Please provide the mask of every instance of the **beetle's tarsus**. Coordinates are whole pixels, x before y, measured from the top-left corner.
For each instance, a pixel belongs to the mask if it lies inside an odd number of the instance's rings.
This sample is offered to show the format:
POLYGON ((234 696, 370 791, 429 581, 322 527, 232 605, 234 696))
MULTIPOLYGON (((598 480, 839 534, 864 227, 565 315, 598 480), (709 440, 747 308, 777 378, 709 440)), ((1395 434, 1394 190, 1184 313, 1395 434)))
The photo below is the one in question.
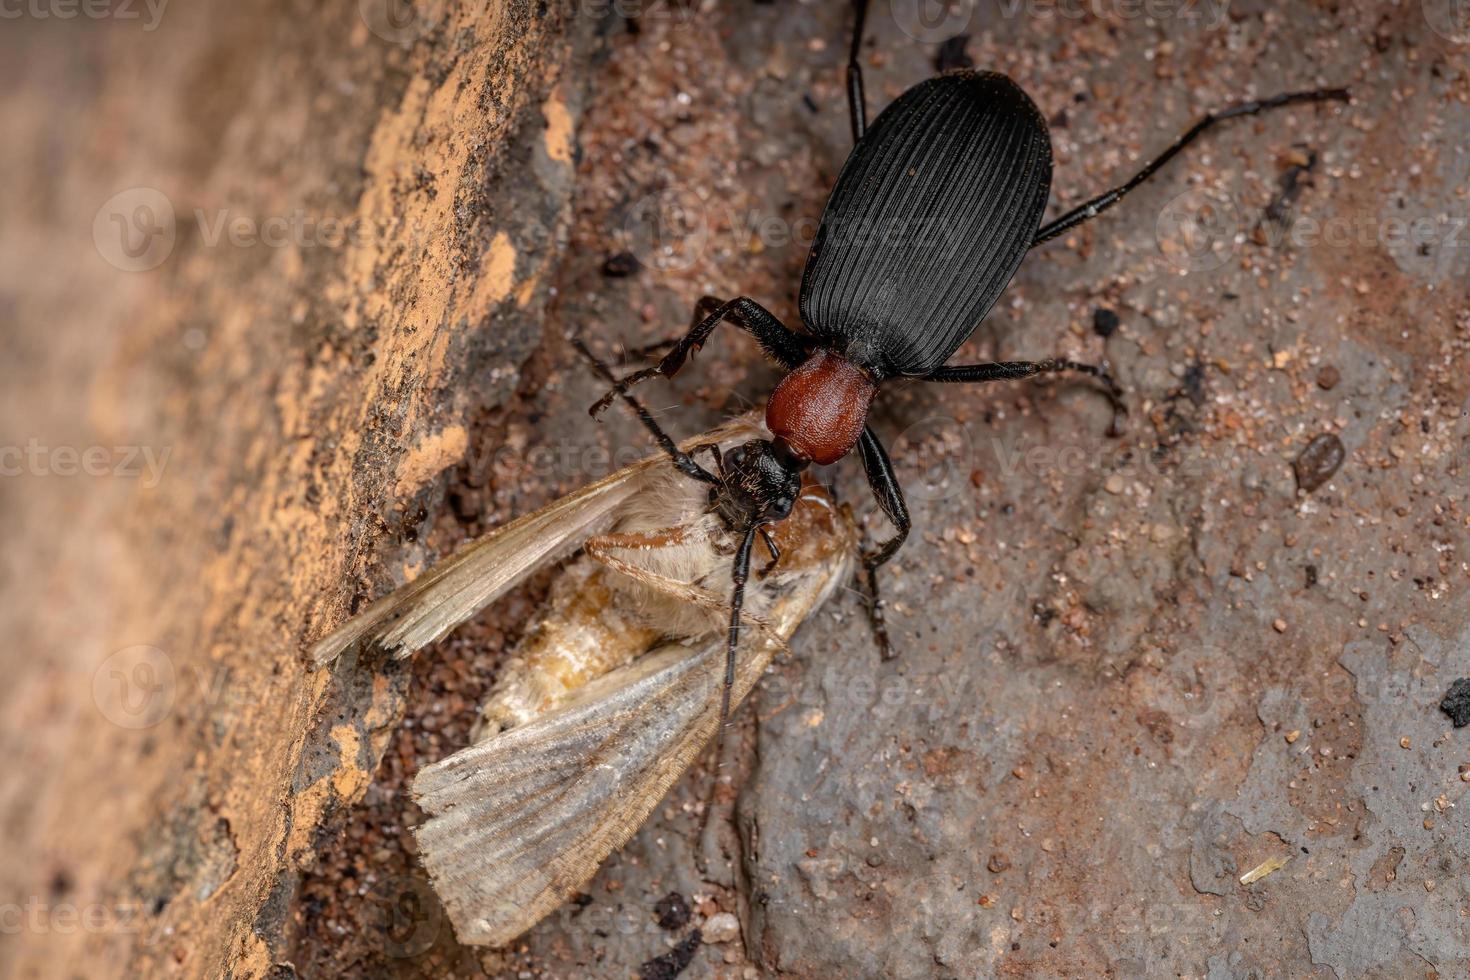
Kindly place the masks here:
POLYGON ((870 556, 864 556, 864 575, 866 582, 865 596, 870 622, 879 649, 881 661, 892 661, 899 655, 893 646, 886 624, 883 601, 880 595, 877 582, 877 573, 878 565, 870 562, 870 556))

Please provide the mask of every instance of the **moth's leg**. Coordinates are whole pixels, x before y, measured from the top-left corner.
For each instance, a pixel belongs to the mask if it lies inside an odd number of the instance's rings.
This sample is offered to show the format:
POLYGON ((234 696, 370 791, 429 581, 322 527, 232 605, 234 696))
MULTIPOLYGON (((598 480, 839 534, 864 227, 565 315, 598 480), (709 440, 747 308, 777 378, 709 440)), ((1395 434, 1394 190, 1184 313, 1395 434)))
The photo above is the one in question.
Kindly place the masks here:
POLYGON ((1239 103, 1204 116, 1171 145, 1126 182, 1087 201, 1040 228, 1031 243, 1032 248, 1065 233, 1074 227, 1111 208, 1129 192, 1141 184, 1217 123, 1228 119, 1255 114, 1267 110, 1293 104, 1331 100, 1348 101, 1351 94, 1344 88, 1285 93, 1266 99, 1239 103))
MULTIPOLYGON (((653 418, 649 412, 631 395, 615 389, 612 395, 619 397, 632 408, 639 419, 652 435, 659 446, 670 458, 677 469, 694 479, 708 483, 718 485, 720 480, 697 463, 692 456, 682 451, 653 418)), ((594 367, 609 382, 616 383, 616 379, 607 365, 594 355, 579 338, 573 337, 569 341, 594 367)))
POLYGON ((691 529, 689 525, 681 525, 648 532, 611 532, 590 537, 585 544, 585 550, 600 561, 613 549, 628 550, 644 550, 664 548, 684 543, 690 539, 691 529))
POLYGON ((1043 374, 1078 373, 1098 379, 1105 387, 1113 412, 1108 432, 1111 437, 1121 433, 1120 418, 1128 413, 1122 398, 1122 390, 1105 367, 1066 359, 1054 358, 1038 361, 1006 361, 942 367, 924 378, 925 381, 948 383, 980 383, 1028 379, 1043 374))
POLYGON ((737 297, 720 305, 693 326, 690 330, 656 366, 637 371, 614 383, 612 389, 594 404, 589 411, 594 417, 604 411, 618 396, 626 397, 631 388, 659 375, 670 378, 675 376, 691 354, 702 347, 719 324, 727 319, 754 336, 766 353, 789 370, 796 368, 806 358, 807 339, 792 331, 765 308, 749 297, 737 297))
MULTIPOLYGON (((689 540, 690 530, 681 526, 644 533, 609 533, 588 538, 583 547, 589 557, 641 584, 676 599, 719 613, 723 613, 730 607, 726 599, 693 583, 667 577, 614 554, 619 550, 636 552, 676 546, 689 540)), ((789 646, 770 623, 760 617, 750 617, 749 621, 768 641, 774 643, 784 652, 789 652, 789 646)))

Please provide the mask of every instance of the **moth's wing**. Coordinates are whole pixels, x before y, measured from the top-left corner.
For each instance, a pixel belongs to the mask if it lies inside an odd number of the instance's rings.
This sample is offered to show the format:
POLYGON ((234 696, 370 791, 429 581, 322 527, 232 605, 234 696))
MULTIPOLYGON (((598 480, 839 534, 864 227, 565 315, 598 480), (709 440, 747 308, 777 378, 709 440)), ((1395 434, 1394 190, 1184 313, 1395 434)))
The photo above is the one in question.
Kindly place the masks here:
MULTIPOLYGON (((413 784, 414 797, 431 818, 416 830, 420 853, 462 943, 499 946, 516 938, 586 885, 606 857, 629 839, 716 731, 725 640, 716 634, 692 648, 665 643, 636 662, 587 685, 568 703, 544 716, 464 750, 421 771, 413 784)), ((851 568, 850 552, 784 581, 760 586, 783 589, 771 608, 771 623, 784 638, 844 580, 851 568)), ((739 653, 735 700, 746 695, 775 654, 776 644, 750 632, 739 653)))
POLYGON ((614 511, 639 489, 656 460, 645 460, 623 469, 598 482, 559 499, 545 507, 491 531, 381 599, 311 647, 309 658, 319 667, 361 641, 404 657, 439 638, 514 586, 543 563, 568 555, 610 518, 614 511))
MULTIPOLYGON (((417 578, 393 591, 313 645, 308 655, 313 665, 320 667, 359 643, 406 657, 438 639, 525 579, 541 565, 567 556, 615 519, 617 510, 646 486, 651 476, 670 467, 667 457, 660 455, 644 459, 496 529, 470 543, 417 578)), ((686 451, 702 442, 717 442, 723 446, 748 437, 753 428, 749 418, 743 417, 683 444, 686 451)))

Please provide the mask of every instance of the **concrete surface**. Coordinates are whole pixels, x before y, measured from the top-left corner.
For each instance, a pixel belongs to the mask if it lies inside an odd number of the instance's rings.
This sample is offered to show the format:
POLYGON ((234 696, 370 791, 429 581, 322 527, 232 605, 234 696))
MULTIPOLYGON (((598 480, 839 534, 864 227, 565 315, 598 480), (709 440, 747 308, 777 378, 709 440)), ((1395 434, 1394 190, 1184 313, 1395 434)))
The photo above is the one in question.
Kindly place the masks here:
MULTIPOLYGON (((933 70, 938 52, 1015 76, 1052 121, 1055 211, 1123 178, 1206 109, 1284 89, 1350 84, 1355 100, 1232 123, 1101 219, 1029 256, 1010 291, 957 357, 1106 356, 1127 391, 1129 426, 1109 440, 1107 403, 1084 383, 886 390, 874 414, 907 490, 916 530, 886 579, 898 661, 880 663, 857 594, 830 603, 744 711, 708 835, 693 841, 710 774, 697 768, 578 902, 499 953, 458 947, 412 855, 407 780, 463 743, 499 656, 537 609, 543 577, 388 679, 308 676, 298 649, 352 607, 489 525, 542 504, 648 445, 628 418, 585 419, 598 389, 561 335, 579 329, 609 351, 678 332, 699 294, 751 294, 792 323, 805 245, 849 145, 842 89, 845 3, 646 3, 542 9, 516 4, 430 13, 405 33, 371 16, 291 7, 175 15, 163 47, 96 26, 76 48, 51 41, 1 69, 31 84, 5 108, 16 166, 5 193, 5 405, 15 437, 175 446, 171 481, 157 494, 52 482, 4 483, 6 669, 4 749, 22 763, 0 781, 5 909, 39 899, 136 910, 140 926, 84 934, 30 925, 0 936, 0 976, 101 975, 125 963, 150 975, 655 977, 686 961, 685 977, 1470 978, 1470 835, 1459 807, 1470 750, 1436 705, 1470 663, 1465 477, 1470 441, 1470 35, 1449 0, 1347 3, 998 2, 946 9, 878 0, 865 47, 870 113, 933 70), (85 233, 116 188, 162 184, 176 200, 260 213, 367 214, 380 234, 354 249, 208 250, 191 240, 150 280, 102 269, 85 233), (137 643, 164 650, 179 676, 168 724, 140 732, 96 717, 95 673, 137 643), (1299 456, 1325 434, 1344 447, 1335 473, 1299 456), (1121 321, 1106 343, 1092 328, 1100 307, 1121 321), (630 251, 634 274, 609 277, 606 260, 630 251), (1247 886, 1239 878, 1273 858, 1287 863, 1247 886)), ((763 398, 777 377, 744 337, 718 337, 677 383, 644 392, 672 430, 688 434, 763 398)), ((860 467, 849 459, 827 473, 845 499, 868 509, 860 467)))

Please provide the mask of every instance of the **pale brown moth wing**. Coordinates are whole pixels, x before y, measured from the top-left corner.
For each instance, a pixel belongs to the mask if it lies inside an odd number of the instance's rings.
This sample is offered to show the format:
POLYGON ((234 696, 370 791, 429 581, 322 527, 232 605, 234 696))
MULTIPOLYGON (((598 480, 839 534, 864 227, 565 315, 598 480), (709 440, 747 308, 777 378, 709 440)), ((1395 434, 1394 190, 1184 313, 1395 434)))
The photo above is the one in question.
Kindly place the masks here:
MULTIPOLYGON (((414 797, 431 818, 415 830, 422 859, 462 943, 499 946, 516 938, 586 885, 607 856, 628 840, 715 733, 723 671, 724 639, 716 636, 691 647, 666 642, 636 662, 591 683, 556 710, 460 752, 420 772, 413 785, 414 797)), ((824 561, 760 584, 776 592, 768 618, 783 640, 850 575, 854 549, 845 546, 824 561)), ((743 699, 771 661, 779 644, 752 631, 739 653, 734 699, 743 699)))
MULTIPOLYGON (((641 460, 538 510, 491 531, 381 599, 313 645, 308 654, 312 666, 321 667, 359 643, 406 657, 440 638, 512 588, 539 567, 575 552, 588 536, 609 525, 619 508, 641 491, 652 476, 673 469, 666 456, 660 455, 641 460)), ((754 427, 750 416, 744 416, 681 444, 685 452, 710 441, 726 447, 749 438, 754 427)))

